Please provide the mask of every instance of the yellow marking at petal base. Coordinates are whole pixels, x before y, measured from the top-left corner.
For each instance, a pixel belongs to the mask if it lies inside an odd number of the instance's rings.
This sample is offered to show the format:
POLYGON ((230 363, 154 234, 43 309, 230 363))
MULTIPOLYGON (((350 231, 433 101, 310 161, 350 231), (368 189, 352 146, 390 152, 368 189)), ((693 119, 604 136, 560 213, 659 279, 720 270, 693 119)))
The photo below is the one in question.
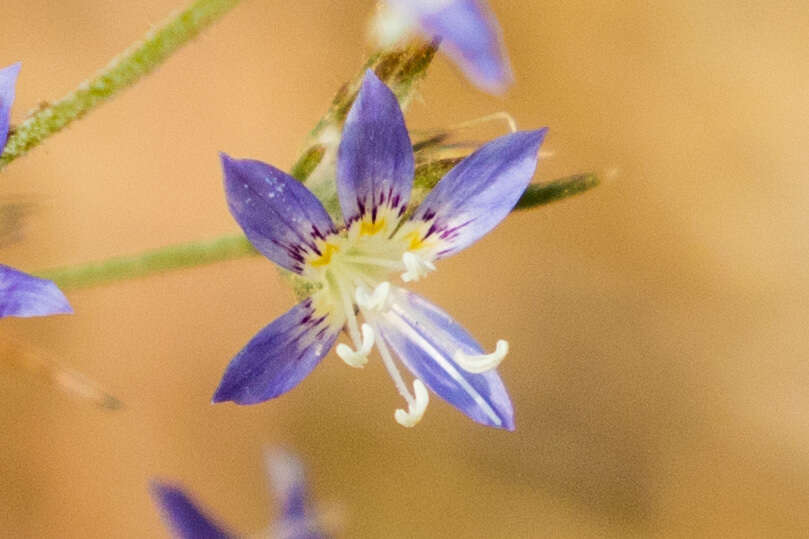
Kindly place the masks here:
POLYGON ((404 236, 403 239, 409 243, 408 250, 416 250, 421 248, 424 244, 424 240, 420 230, 414 230, 404 236))
POLYGON ((360 224, 360 235, 373 235, 385 228, 386 222, 385 218, 381 218, 381 219, 375 222, 370 222, 363 220, 360 224))
POLYGON ((321 249, 322 255, 316 259, 309 262, 310 265, 316 267, 320 267, 328 265, 331 261, 332 255, 340 250, 336 245, 330 243, 326 243, 324 248, 321 249))

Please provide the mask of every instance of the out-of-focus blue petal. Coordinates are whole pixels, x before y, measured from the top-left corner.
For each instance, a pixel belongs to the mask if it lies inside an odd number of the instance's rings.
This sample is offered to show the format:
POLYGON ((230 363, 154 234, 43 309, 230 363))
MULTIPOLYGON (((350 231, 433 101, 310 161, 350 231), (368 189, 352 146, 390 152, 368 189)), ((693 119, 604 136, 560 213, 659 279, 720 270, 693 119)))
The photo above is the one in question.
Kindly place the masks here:
POLYGON ((441 36, 443 49, 459 66, 473 83, 490 93, 501 94, 512 81, 512 75, 510 65, 501 43, 501 33, 495 18, 485 3, 477 0, 393 0, 396 5, 413 13, 422 31, 429 36, 441 36))
POLYGON ((418 295, 399 289, 389 311, 379 318, 379 327, 384 339, 413 374, 435 393, 474 420, 483 424, 510 430, 514 429, 513 409, 507 392, 497 372, 493 370, 480 374, 469 373, 460 367, 452 358, 457 350, 472 355, 485 353, 477 342, 455 321, 444 311, 418 295))
POLYGON ((503 136, 488 143, 469 156, 447 173, 427 196, 412 216, 413 221, 423 220, 431 224, 424 238, 438 239, 441 245, 436 258, 444 257, 462 250, 489 232, 510 212, 529 183, 536 169, 539 148, 547 131, 546 129, 517 132, 503 136))
POLYGON ((165 519, 171 527, 174 536, 180 539, 226 539, 236 537, 225 531, 222 527, 209 517, 185 493, 181 488, 154 480, 151 485, 153 494, 159 504, 165 519))
POLYGON ((377 208, 384 205, 399 211, 397 215, 402 214, 409 199, 413 181, 414 165, 412 146, 397 99, 389 88, 377 78, 373 71, 367 70, 361 88, 347 118, 338 152, 337 175, 337 190, 345 223, 351 223, 369 211, 375 221, 377 208))
POLYGON ((0 70, 0 154, 6 142, 10 118, 10 110, 15 97, 15 87, 21 64, 18 62, 0 70))
POLYGON ((274 493, 277 498, 281 503, 281 518, 274 527, 277 539, 324 539, 328 537, 319 530, 317 518, 311 510, 308 497, 308 491, 303 466, 295 455, 281 450, 275 450, 267 455, 266 462, 274 493))
POLYGON ((266 454, 266 465, 272 489, 276 497, 281 503, 281 513, 285 519, 298 520, 305 518, 308 503, 305 477, 303 468, 299 460, 289 452, 278 449, 266 454))
POLYGON ((328 214, 316 197, 302 184, 287 174, 263 162, 248 159, 238 160, 222 154, 225 190, 230 211, 256 249, 278 265, 297 273, 302 271, 304 259, 310 253, 321 254, 316 242, 334 231, 333 224, 328 214))
POLYGON ((0 264, 0 317, 10 316, 25 317, 44 316, 56 314, 69 314, 73 312, 65 296, 52 281, 35 277, 5 265, 0 264))
POLYGON ((255 404, 278 396, 290 390, 309 374, 330 349, 341 328, 331 326, 328 316, 315 316, 311 299, 306 299, 257 333, 229 364, 213 398, 213 402, 233 401, 238 404, 255 404))

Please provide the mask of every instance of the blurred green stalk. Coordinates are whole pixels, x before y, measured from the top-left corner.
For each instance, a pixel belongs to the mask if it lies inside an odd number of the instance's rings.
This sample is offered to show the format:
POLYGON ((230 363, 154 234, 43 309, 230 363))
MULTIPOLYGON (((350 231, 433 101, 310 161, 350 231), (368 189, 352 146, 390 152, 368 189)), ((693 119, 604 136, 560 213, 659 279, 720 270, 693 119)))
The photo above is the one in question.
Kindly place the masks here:
POLYGON ((7 143, 0 157, 0 169, 42 142, 91 110, 152 71, 177 50, 228 11, 238 4, 240 0, 196 0, 187 8, 171 16, 164 22, 147 33, 143 41, 130 47, 93 78, 83 82, 74 90, 56 102, 39 109, 18 126, 8 138, 7 143))
POLYGON ((37 276, 55 281, 62 289, 83 288, 111 282, 135 278, 157 273, 229 260, 258 254, 245 236, 239 234, 203 241, 198 241, 155 249, 134 255, 117 257, 102 261, 54 269, 37 273, 37 276))
MULTIPOLYGON (((72 289, 83 288, 165 272, 171 270, 186 268, 256 255, 258 253, 243 235, 237 234, 204 241, 198 241, 165 247, 126 257, 118 257, 98 262, 54 269, 37 273, 37 276, 52 280, 62 289, 72 289)), ((540 184, 532 184, 527 188, 514 210, 529 209, 578 194, 595 187, 599 183, 595 174, 580 174, 540 184)))

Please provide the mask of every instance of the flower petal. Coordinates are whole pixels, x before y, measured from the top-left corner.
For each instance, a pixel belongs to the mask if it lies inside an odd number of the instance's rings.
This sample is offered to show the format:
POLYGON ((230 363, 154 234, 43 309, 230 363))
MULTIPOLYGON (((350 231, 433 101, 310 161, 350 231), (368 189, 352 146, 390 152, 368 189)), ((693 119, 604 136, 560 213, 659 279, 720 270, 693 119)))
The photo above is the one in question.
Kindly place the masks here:
POLYGON ((411 222, 423 221, 431 225, 422 227, 425 231, 422 238, 424 246, 433 244, 433 257, 440 258, 458 252, 476 241, 490 231, 510 212, 529 183, 536 169, 539 148, 547 131, 546 129, 518 132, 503 136, 488 143, 469 156, 447 173, 412 215, 411 222))
POLYGON ((420 379, 435 393, 474 420, 486 425, 513 430, 514 426, 512 405, 501 379, 494 370, 479 374, 470 373, 462 369, 452 358, 458 350, 471 354, 483 354, 481 347, 464 329, 445 312, 425 299, 413 293, 398 289, 391 308, 379 318, 378 325, 384 339, 413 374, 420 379))
POLYGON ((414 161, 412 146, 397 99, 389 88, 377 78, 373 71, 367 70, 362 86, 347 118, 338 152, 337 175, 337 189, 344 219, 347 224, 359 219, 367 212, 371 213, 375 222, 377 207, 384 205, 396 211, 396 215, 401 215, 409 199, 413 181, 414 161))
POLYGON ((328 315, 316 315, 309 297, 275 320, 256 334, 229 364, 213 398, 213 402, 233 401, 238 404, 255 404, 278 396, 290 390, 309 374, 331 348, 341 328, 331 324, 328 315))
POLYGON ((267 470, 275 496, 281 503, 282 510, 281 512, 285 519, 296 520, 305 518, 308 503, 307 498, 307 487, 302 464, 296 456, 282 449, 277 449, 267 453, 265 461, 267 470))
POLYGON ((238 160, 222 154, 225 190, 230 211, 256 249, 278 265, 297 273, 302 271, 304 259, 310 253, 321 255, 316 242, 335 232, 331 219, 316 197, 302 184, 287 174, 263 162, 248 159, 238 160))
POLYGON ((180 539, 226 539, 234 536, 225 531, 199 508, 185 493, 181 488, 154 480, 151 486, 152 492, 159 504, 165 519, 170 526, 174 535, 180 539))
POLYGON ((472 82, 482 89, 500 95, 512 81, 511 69, 501 42, 501 32, 494 16, 483 2, 476 0, 395 0, 395 4, 411 11, 414 15, 422 31, 429 36, 440 36, 442 40, 442 48, 458 65, 472 82))
POLYGON ((15 97, 15 87, 17 78, 21 64, 18 62, 0 70, 0 154, 6 142, 10 118, 10 110, 15 97))
POLYGON ((266 458, 267 468, 275 496, 281 503, 280 518, 276 521, 274 537, 289 539, 326 539, 326 535, 320 531, 316 513, 311 510, 303 466, 296 456, 286 451, 278 449, 268 454, 266 458))
POLYGON ((58 314, 69 314, 73 312, 65 296, 52 281, 41 279, 4 265, 0 264, 0 318, 7 316, 28 317, 58 314))

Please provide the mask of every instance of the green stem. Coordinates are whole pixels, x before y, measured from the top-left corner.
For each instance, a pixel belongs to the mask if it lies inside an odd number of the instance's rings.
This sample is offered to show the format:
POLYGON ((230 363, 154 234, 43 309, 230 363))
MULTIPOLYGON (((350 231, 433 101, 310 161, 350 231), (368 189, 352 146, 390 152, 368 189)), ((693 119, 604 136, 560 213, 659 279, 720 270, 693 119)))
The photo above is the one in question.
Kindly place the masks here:
MULTIPOLYGON (((239 234, 224 236, 213 240, 199 241, 176 245, 153 250, 127 257, 119 257, 97 262, 39 272, 37 276, 52 280, 63 289, 84 288, 168 271, 241 258, 258 254, 245 237, 239 234)), ((533 184, 528 187, 515 208, 517 210, 532 208, 565 198, 582 192, 598 185, 598 178, 592 174, 580 174, 541 184, 533 184)), ((309 291, 299 289, 303 284, 292 281, 299 294, 305 296, 309 291)))
POLYGON ((117 257, 102 261, 48 270, 37 273, 37 276, 51 280, 64 289, 82 288, 174 270, 240 258, 257 254, 254 248, 242 234, 225 236, 211 240, 198 241, 155 249, 131 256, 117 257))
POLYGON ((56 102, 40 109, 18 126, 9 138, 0 158, 0 169, 22 155, 120 91, 128 87, 153 70, 178 49, 237 4, 241 0, 196 0, 187 8, 171 16, 162 24, 148 32, 142 42, 131 47, 115 59, 93 78, 80 84, 77 88, 56 102))

